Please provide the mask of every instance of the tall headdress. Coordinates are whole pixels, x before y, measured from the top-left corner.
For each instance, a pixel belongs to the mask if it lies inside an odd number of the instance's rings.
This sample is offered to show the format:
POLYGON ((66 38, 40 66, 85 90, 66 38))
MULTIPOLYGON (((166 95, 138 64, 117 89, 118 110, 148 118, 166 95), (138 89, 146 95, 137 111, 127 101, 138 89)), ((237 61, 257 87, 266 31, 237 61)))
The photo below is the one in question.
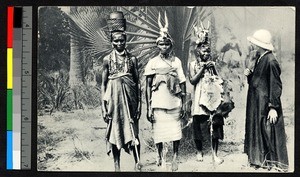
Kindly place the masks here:
POLYGON ((123 12, 119 11, 117 11, 112 13, 111 13, 109 17, 109 19, 107 19, 107 22, 108 28, 111 33, 118 32, 125 32, 126 30, 126 19, 124 17, 123 12))
POLYGON ((206 28, 204 26, 202 22, 202 20, 200 23, 201 27, 197 27, 196 25, 193 26, 195 34, 197 38, 196 43, 198 45, 202 43, 209 43, 209 31, 210 23, 208 20, 208 24, 206 28))
POLYGON ((158 19, 158 25, 160 30, 159 34, 161 35, 156 39, 156 43, 158 43, 160 41, 166 40, 170 40, 172 44, 174 43, 173 40, 170 35, 168 29, 169 25, 168 20, 166 13, 166 10, 165 13, 165 25, 164 27, 161 23, 161 16, 159 12, 158 19))

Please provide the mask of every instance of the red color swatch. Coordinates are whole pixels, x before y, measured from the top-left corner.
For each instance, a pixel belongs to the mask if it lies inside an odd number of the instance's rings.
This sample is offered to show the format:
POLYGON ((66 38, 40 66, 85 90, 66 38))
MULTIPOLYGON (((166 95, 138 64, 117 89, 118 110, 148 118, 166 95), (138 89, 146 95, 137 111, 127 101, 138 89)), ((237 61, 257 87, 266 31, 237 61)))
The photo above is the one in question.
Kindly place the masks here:
POLYGON ((14 17, 14 7, 8 7, 7 22, 7 48, 12 48, 13 46, 13 31, 14 19, 13 21, 14 17))

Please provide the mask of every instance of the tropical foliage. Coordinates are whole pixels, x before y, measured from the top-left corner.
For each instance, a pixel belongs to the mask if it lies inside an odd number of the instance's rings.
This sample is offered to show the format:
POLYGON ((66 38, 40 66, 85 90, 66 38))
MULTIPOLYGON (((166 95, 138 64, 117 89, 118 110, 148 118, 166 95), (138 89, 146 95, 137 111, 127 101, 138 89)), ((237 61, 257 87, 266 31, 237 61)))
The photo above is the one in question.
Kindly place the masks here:
POLYGON ((58 71, 61 69, 69 70, 70 41, 69 28, 68 18, 65 13, 64 13, 57 7, 40 7, 39 9, 38 38, 38 68, 47 71, 54 71, 52 72, 58 71))
MULTIPOLYGON (((159 29, 157 19, 159 13, 162 14, 167 13, 169 24, 169 31, 175 42, 175 54, 182 60, 185 71, 186 69, 189 54, 189 50, 191 43, 190 39, 193 35, 193 26, 200 20, 202 20, 208 17, 210 13, 203 7, 187 8, 189 7, 161 7, 151 6, 149 7, 117 7, 118 10, 123 11, 127 20, 127 32, 128 36, 127 43, 127 49, 132 53, 138 57, 139 61, 140 71, 142 72, 144 67, 148 60, 158 54, 155 44, 155 40, 159 35, 159 29)), ((83 49, 77 52, 83 53, 81 52, 87 53, 93 57, 98 65, 99 72, 101 72, 101 62, 104 56, 108 54, 112 50, 110 42, 110 35, 106 25, 102 22, 104 13, 108 17, 109 13, 116 9, 110 8, 103 12, 103 7, 84 7, 85 9, 84 13, 78 10, 71 11, 69 15, 71 20, 71 33, 75 44, 84 45, 83 49)), ((161 19, 164 24, 166 19, 161 19)))
MULTIPOLYGON (((70 7, 70 13, 65 13, 56 7, 41 7, 39 13, 39 55, 38 68, 46 72, 49 80, 53 80, 51 74, 62 71, 70 73, 66 85, 66 92, 72 91, 67 97, 73 97, 73 103, 67 107, 76 108, 80 108, 80 102, 79 98, 85 100, 89 99, 77 95, 91 95, 83 92, 89 90, 93 90, 94 94, 100 90, 99 83, 101 83, 102 61, 103 57, 113 50, 110 43, 110 34, 106 25, 106 20, 111 12, 118 10, 123 12, 127 21, 127 49, 138 58, 139 71, 142 77, 144 67, 149 59, 157 55, 158 51, 155 44, 155 40, 159 36, 158 15, 166 13, 169 25, 169 32, 175 42, 175 46, 174 50, 177 57, 181 59, 185 72, 189 59, 190 49, 194 43, 192 41, 193 35, 193 26, 210 16, 211 10, 205 7, 162 7, 158 6, 112 7, 103 6, 99 7, 86 6, 82 7, 70 7)), ((47 97, 44 92, 39 92, 38 96, 42 101, 47 97)), ((99 101, 93 101, 92 105, 95 106, 99 105, 99 101)), ((165 20, 163 17, 161 23, 165 25, 165 20)), ((142 86, 145 78, 141 77, 142 86)), ((39 80, 39 84, 47 81, 39 80)), ((53 109, 59 109, 55 105, 53 109)))

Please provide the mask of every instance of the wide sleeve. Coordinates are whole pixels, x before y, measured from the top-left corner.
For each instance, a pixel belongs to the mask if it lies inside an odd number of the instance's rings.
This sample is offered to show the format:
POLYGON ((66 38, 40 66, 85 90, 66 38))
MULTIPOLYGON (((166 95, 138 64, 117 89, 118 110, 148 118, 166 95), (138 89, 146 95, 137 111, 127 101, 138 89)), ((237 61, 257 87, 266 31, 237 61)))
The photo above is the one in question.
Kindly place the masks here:
POLYGON ((180 59, 176 58, 177 68, 177 72, 180 83, 182 83, 186 81, 186 79, 185 75, 183 71, 182 64, 180 59))
POLYGON ((280 108, 281 107, 281 103, 280 99, 282 92, 282 83, 280 77, 281 72, 280 67, 276 59, 271 59, 269 67, 270 71, 270 82, 269 87, 270 85, 269 92, 269 107, 275 108, 276 110, 280 108))
POLYGON ((146 65, 144 71, 144 76, 154 75, 155 73, 155 69, 153 65, 153 59, 150 59, 146 65))

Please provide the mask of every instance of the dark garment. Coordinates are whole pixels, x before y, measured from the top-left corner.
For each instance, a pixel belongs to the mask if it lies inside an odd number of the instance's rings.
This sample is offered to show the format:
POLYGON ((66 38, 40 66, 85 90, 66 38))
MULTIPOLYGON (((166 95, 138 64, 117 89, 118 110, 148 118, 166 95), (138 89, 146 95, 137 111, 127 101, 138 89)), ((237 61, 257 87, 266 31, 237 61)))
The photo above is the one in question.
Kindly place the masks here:
POLYGON ((119 149, 124 148, 125 152, 129 152, 135 138, 138 138, 138 120, 135 120, 135 115, 137 111, 138 107, 138 96, 137 83, 135 82, 132 74, 133 70, 132 56, 126 52, 121 56, 117 55, 115 51, 106 56, 109 60, 109 74, 108 81, 103 100, 105 100, 107 104, 106 106, 108 115, 112 118, 108 124, 106 135, 106 139, 108 144, 108 155, 111 151, 111 145, 115 145, 119 149))
POLYGON ((286 144, 286 137, 280 97, 282 92, 282 85, 280 77, 281 71, 278 63, 273 54, 269 52, 262 57, 256 65, 252 74, 248 76, 249 88, 247 98, 246 121, 246 126, 244 150, 248 157, 250 164, 260 166, 271 165, 275 165, 283 169, 287 169, 288 164, 288 160, 286 144), (278 116, 278 120, 275 125, 271 125, 267 117, 271 106, 276 109, 278 116), (265 160, 274 161, 274 163, 264 163, 265 160))
MULTIPOLYGON (((206 133, 210 134, 210 130, 209 115, 194 115, 193 118, 193 131, 194 139, 203 141, 203 138, 206 133)), ((224 119, 222 116, 216 115, 213 118, 213 131, 212 136, 213 134, 213 139, 222 139, 224 138, 223 127, 224 123, 224 119)))
MULTIPOLYGON (((108 114, 111 115, 112 120, 111 125, 108 130, 109 130, 107 139, 108 143, 116 145, 118 149, 124 148, 125 151, 128 152, 132 142, 134 140, 132 132, 132 127, 137 138, 138 134, 138 120, 135 120, 135 114, 137 110, 138 103, 138 99, 136 91, 136 83, 134 83, 130 74, 126 75, 120 75, 120 77, 115 77, 109 79, 104 99, 107 103, 108 114), (129 110, 129 115, 128 113, 127 106, 129 110)), ((111 149, 108 149, 108 153, 109 153, 111 149)))

